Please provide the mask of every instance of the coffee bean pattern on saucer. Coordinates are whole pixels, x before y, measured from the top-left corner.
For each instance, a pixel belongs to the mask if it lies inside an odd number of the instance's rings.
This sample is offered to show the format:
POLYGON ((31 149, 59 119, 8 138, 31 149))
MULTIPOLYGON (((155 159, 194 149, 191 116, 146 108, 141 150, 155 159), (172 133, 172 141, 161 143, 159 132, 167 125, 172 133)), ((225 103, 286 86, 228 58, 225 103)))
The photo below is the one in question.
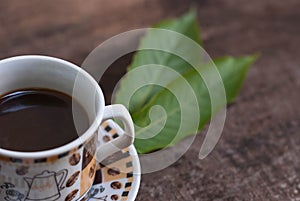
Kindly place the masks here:
POLYGON ((118 168, 114 167, 112 168, 110 168, 107 170, 107 174, 113 176, 119 175, 120 174, 120 170, 118 168))
POLYGON ((122 185, 123 184, 118 181, 113 182, 111 184, 111 188, 116 189, 121 189, 122 185))
POLYGON ((120 197, 116 194, 115 194, 111 196, 111 200, 118 200, 119 198, 120 197))
MULTIPOLYGON (((118 152, 106 159, 100 163, 95 167, 96 174, 94 184, 87 196, 81 199, 80 201, 106 201, 115 200, 126 201, 132 188, 132 184, 134 181, 134 176, 133 174, 134 170, 133 161, 133 156, 129 152, 129 148, 127 148, 118 152)), ((109 122, 103 122, 102 126, 100 139, 101 143, 105 143, 115 138, 113 137, 119 135, 113 125, 109 122), (110 125, 109 127, 105 127, 106 125, 110 125)))

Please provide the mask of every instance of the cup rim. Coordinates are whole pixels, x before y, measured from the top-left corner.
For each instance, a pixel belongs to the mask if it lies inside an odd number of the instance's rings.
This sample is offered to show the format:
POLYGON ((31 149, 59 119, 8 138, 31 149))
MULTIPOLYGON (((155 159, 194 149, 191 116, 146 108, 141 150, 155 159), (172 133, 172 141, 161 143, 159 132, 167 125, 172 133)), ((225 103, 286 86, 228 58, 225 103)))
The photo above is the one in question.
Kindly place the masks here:
POLYGON ((16 56, 0 60, 0 65, 7 62, 11 62, 19 60, 45 60, 62 64, 67 67, 75 69, 77 71, 87 78, 95 87, 96 93, 99 97, 99 101, 100 105, 99 111, 96 111, 96 116, 87 130, 80 136, 74 140, 62 146, 46 150, 29 152, 16 151, 0 148, 0 156, 15 158, 30 159, 34 159, 43 158, 60 154, 71 150, 81 145, 93 136, 93 135, 97 130, 101 123, 103 116, 105 104, 104 101, 104 96, 102 91, 99 85, 96 81, 91 75, 81 68, 74 64, 68 61, 62 59, 49 56, 37 55, 24 55, 20 56, 16 56))

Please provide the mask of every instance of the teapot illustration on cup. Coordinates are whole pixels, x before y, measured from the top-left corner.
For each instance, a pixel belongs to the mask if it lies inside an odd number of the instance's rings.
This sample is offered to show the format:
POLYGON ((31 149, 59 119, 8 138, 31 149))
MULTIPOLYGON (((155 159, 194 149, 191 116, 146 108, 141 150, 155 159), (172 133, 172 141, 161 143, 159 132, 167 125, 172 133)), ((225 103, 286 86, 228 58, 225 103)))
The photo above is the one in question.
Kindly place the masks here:
POLYGON ((64 190, 63 184, 66 179, 68 172, 66 169, 64 169, 58 172, 48 171, 44 171, 40 174, 36 175, 32 178, 27 177, 25 178, 24 179, 28 185, 29 189, 25 200, 33 200, 38 201, 36 200, 43 201, 41 200, 53 201, 59 199, 61 195, 60 192, 63 188, 64 190))

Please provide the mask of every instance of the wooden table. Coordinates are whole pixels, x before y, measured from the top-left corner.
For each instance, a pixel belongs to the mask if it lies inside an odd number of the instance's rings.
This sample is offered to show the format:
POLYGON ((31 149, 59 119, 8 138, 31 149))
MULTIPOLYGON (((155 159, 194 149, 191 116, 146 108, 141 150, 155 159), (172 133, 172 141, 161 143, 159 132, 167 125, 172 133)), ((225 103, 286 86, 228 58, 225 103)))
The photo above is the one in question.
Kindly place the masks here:
MULTIPOLYGON (((44 54, 62 58, 80 65, 89 52, 103 41, 119 33, 133 29, 146 27, 162 19, 178 16, 188 10, 191 4, 197 8, 199 23, 201 27, 205 48, 212 57, 224 55, 242 55, 257 52, 261 54, 259 61, 251 68, 239 97, 227 110, 227 120, 222 137, 213 153, 204 160, 199 160, 198 155, 203 137, 199 136, 187 153, 173 165, 161 171, 143 176, 140 190, 137 200, 199 200, 203 201, 218 200, 279 200, 300 200, 300 134, 300 106, 300 78, 300 2, 296 0, 255 0, 251 1, 239 0, 189 0, 185 1, 173 0, 119 0, 113 1, 91 0, 87 1, 79 0, 30 0, 26 1, 10 0, 2 0, 0 4, 0 59, 23 54, 44 54)), ((108 98, 113 85, 125 71, 129 58, 116 64, 107 73, 107 78, 100 81, 108 98)))

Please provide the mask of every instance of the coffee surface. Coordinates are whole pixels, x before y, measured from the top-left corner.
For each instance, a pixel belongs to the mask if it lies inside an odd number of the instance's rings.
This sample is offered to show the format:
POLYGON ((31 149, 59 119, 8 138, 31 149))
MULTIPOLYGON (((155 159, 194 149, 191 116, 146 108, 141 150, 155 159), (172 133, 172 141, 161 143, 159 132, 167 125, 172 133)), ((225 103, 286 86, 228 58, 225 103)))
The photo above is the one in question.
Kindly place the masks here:
POLYGON ((47 150, 64 145, 78 138, 78 136, 86 131, 89 125, 88 117, 82 106, 67 95, 57 91, 42 89, 24 89, 26 90, 15 91, 1 97, 0 98, 0 148, 16 151, 22 151, 26 152, 47 150), (75 110, 73 118, 72 107, 75 110))

